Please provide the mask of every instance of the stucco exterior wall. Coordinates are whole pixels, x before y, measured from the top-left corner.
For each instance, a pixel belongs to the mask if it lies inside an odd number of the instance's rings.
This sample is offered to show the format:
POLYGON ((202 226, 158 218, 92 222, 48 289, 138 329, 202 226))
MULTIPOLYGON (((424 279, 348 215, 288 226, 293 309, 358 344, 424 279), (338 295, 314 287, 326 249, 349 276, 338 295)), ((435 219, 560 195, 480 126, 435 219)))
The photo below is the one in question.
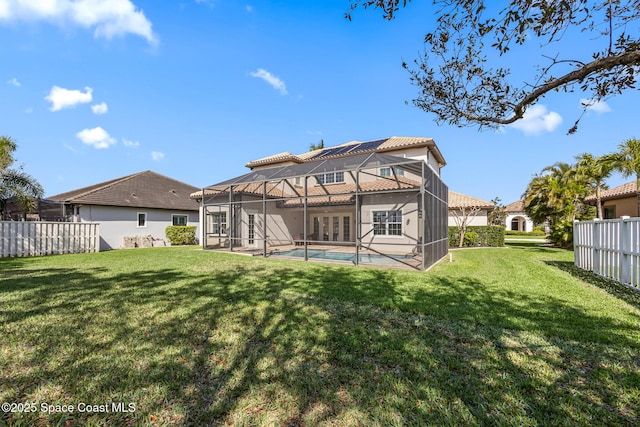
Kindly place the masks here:
POLYGON ((370 195, 363 196, 361 210, 361 224, 360 233, 362 237, 362 243, 365 247, 369 246, 374 249, 381 252, 392 252, 402 254, 411 253, 418 243, 418 239, 421 233, 418 218, 418 200, 415 192, 405 193, 370 195), (373 211, 386 211, 389 210, 398 210, 402 211, 402 236, 374 235, 373 230, 373 211))
MULTIPOLYGON (((482 210, 474 217, 471 220, 467 225, 472 226, 488 226, 488 210, 482 210)), ((449 211, 448 220, 448 226, 460 226, 456 221, 455 216, 450 209, 449 211)))
POLYGON ((519 228, 515 231, 522 231, 529 232, 533 231, 534 225, 532 220, 523 212, 512 212, 508 213, 505 219, 505 226, 506 230, 514 230, 512 226, 512 220, 517 219, 519 223, 519 228))
POLYGON ((615 218, 619 218, 622 216, 638 217, 639 216, 636 196, 630 196, 632 197, 623 198, 612 200, 607 200, 602 203, 603 209, 606 207, 615 207, 615 218))
MULTIPOLYGON (((157 209, 131 208, 106 206, 84 205, 79 208, 79 222, 100 222, 100 251, 118 249, 124 247, 124 237, 143 236, 151 235, 156 239, 162 239, 169 245, 165 231, 166 227, 172 225, 172 214, 179 215, 187 215, 188 219, 187 225, 199 227, 198 211, 169 211, 157 209), (138 213, 146 213, 147 218, 146 227, 138 227, 138 213)), ((198 228, 195 236, 199 235, 198 228)))

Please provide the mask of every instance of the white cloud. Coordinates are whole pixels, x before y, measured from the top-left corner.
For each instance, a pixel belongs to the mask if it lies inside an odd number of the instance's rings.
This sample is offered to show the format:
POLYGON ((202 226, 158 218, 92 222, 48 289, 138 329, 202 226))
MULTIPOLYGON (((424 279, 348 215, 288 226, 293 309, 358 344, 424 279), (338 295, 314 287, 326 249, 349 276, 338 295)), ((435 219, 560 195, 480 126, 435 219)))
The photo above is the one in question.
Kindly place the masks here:
POLYGON ((108 148, 112 145, 116 144, 117 141, 109 135, 107 131, 100 127, 97 127, 92 129, 85 129, 77 133, 76 136, 84 143, 92 146, 97 149, 104 149, 108 148))
POLYGON ((123 145, 127 147, 137 147, 141 144, 137 141, 134 141, 123 138, 122 141, 123 145))
POLYGON ((164 159, 165 155, 164 153, 155 151, 152 151, 151 154, 151 158, 155 161, 159 161, 163 159, 164 159))
POLYGON ((71 90, 59 87, 60 86, 53 86, 49 94, 45 99, 53 104, 50 108, 51 111, 57 111, 66 108, 70 108, 81 103, 88 103, 92 101, 92 88, 86 86, 84 93, 79 90, 71 90))
POLYGON ((557 112, 549 112, 544 105, 534 105, 526 110, 522 119, 518 120, 509 126, 520 130, 527 134, 538 134, 545 131, 550 132, 554 131, 562 122, 562 118, 557 112))
POLYGON ((248 13, 252 13, 254 11, 254 7, 251 5, 246 5, 246 7, 245 8, 248 13))
POLYGON ((580 101, 582 107, 584 107, 588 110, 593 111, 600 114, 612 111, 611 109, 605 101, 598 101, 598 100, 582 98, 580 101))
POLYGON ((11 85, 15 87, 21 87, 21 83, 15 77, 7 81, 7 84, 11 85))
POLYGON ((129 33, 142 37, 152 44, 157 43, 157 38, 152 29, 152 24, 145 16, 142 10, 138 8, 129 0, 0 0, 0 22, 25 21, 44 21, 63 26, 71 25, 94 29, 94 37, 103 37, 107 39, 111 39, 116 36, 122 36, 129 33))
POLYGON ((92 105, 91 108, 94 114, 103 115, 101 114, 105 114, 108 112, 108 108, 107 103, 103 102, 99 104, 92 105))
POLYGON ((281 95, 287 95, 287 91, 285 83, 279 78, 273 75, 269 72, 261 68, 256 71, 249 74, 253 77, 260 78, 266 82, 281 93, 281 95))

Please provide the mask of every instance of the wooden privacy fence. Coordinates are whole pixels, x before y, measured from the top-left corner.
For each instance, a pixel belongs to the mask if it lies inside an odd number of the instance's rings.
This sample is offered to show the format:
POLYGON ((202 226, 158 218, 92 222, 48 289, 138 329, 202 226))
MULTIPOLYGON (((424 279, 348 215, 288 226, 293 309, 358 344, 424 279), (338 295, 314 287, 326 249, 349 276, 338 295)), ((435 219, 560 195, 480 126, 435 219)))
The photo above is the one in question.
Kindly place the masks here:
POLYGON ((5 221, 0 221, 0 257, 13 257, 94 252, 99 252, 99 223, 41 222, 35 222, 27 221, 23 222, 5 221))
POLYGON ((640 218, 623 217, 619 219, 606 220, 580 221, 574 222, 574 255, 575 265, 580 268, 591 271, 599 275, 635 288, 640 290, 640 218))

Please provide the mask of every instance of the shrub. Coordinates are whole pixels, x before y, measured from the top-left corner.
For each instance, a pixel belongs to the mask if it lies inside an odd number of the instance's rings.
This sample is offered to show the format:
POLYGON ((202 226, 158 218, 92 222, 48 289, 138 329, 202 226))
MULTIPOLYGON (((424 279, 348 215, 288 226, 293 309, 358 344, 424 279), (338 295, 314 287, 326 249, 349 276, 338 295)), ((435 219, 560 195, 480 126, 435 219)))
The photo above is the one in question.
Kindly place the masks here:
MULTIPOLYGON (((505 231, 504 226, 468 226, 467 229, 466 235, 472 232, 477 234, 477 240, 474 246, 478 245, 486 247, 499 247, 504 246, 504 241, 505 231)), ((449 237, 449 247, 458 247, 459 237, 458 227, 454 226, 448 227, 449 237)), ((468 246, 466 236, 465 237, 465 246, 468 246)))
POLYGON ((463 246, 477 246, 478 244, 478 239, 479 237, 477 232, 473 231, 467 231, 464 236, 464 241, 463 246))
POLYGON ((538 229, 534 229, 534 230, 530 232, 522 231, 506 230, 505 233, 506 235, 517 236, 542 236, 540 237, 546 236, 544 229, 540 230, 538 229))
POLYGON ((533 232, 531 233, 541 233, 537 235, 546 235, 546 231, 544 226, 540 225, 533 227, 533 232))
POLYGON ((551 231, 549 239, 553 244, 562 248, 571 248, 573 245, 573 223, 569 221, 560 221, 551 227, 551 231))
POLYGON ((166 229, 166 234, 167 238, 172 245, 191 245, 196 243, 196 226, 167 226, 166 229))

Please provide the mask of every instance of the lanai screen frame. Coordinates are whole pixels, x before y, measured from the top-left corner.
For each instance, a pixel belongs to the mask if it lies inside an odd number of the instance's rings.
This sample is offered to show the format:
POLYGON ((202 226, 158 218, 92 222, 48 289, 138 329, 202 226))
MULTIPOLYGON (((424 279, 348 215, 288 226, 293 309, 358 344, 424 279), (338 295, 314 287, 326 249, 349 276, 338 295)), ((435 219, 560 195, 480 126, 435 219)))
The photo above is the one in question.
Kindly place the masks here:
MULTIPOLYGON (((421 259, 418 267, 408 264, 415 268, 426 270, 448 254, 448 189, 440 177, 424 160, 399 157, 380 153, 368 153, 256 170, 241 176, 203 188, 201 202, 203 236, 202 243, 203 250, 208 248, 208 208, 217 207, 219 212, 223 206, 229 214, 227 221, 228 250, 232 252, 237 240, 241 242, 249 237, 235 237, 234 226, 240 227, 241 208, 244 204, 261 203, 263 231, 261 238, 255 240, 262 241, 262 256, 269 257, 267 232, 268 226, 267 202, 281 202, 302 200, 303 226, 302 240, 295 242, 303 245, 305 262, 309 260, 308 247, 311 243, 328 243, 324 241, 310 240, 308 227, 309 201, 318 197, 353 197, 355 208, 355 240, 352 244, 355 248, 355 265, 360 264, 360 250, 366 249, 402 262, 396 258, 367 246, 363 246, 363 240, 372 230, 362 233, 362 196, 397 193, 415 194, 417 201, 418 218, 422 223, 417 236, 415 247, 421 259), (341 172, 353 178, 355 190, 343 193, 329 193, 321 183, 326 194, 319 196, 309 194, 309 178, 313 179, 319 174, 329 172, 341 172), (397 188, 380 190, 362 191, 360 178, 363 173, 378 178, 397 182, 397 188), (400 168, 420 177, 420 183, 416 186, 407 187, 407 183, 396 176, 395 168, 400 168), (290 188, 297 195, 289 196, 271 194, 274 189, 274 182, 276 187, 281 184, 290 188), (379 172, 381 167, 390 167, 393 176, 383 177, 377 173, 370 173, 371 168, 379 172), (252 188, 251 195, 259 200, 235 200, 236 195, 246 194, 247 188, 252 188), (303 183, 301 195, 290 182, 295 182, 297 177, 303 183), (223 201, 207 203, 226 194, 228 198, 223 201)), ((376 242, 376 246, 386 243, 376 242)), ((343 205, 352 205, 349 201, 343 205)))

